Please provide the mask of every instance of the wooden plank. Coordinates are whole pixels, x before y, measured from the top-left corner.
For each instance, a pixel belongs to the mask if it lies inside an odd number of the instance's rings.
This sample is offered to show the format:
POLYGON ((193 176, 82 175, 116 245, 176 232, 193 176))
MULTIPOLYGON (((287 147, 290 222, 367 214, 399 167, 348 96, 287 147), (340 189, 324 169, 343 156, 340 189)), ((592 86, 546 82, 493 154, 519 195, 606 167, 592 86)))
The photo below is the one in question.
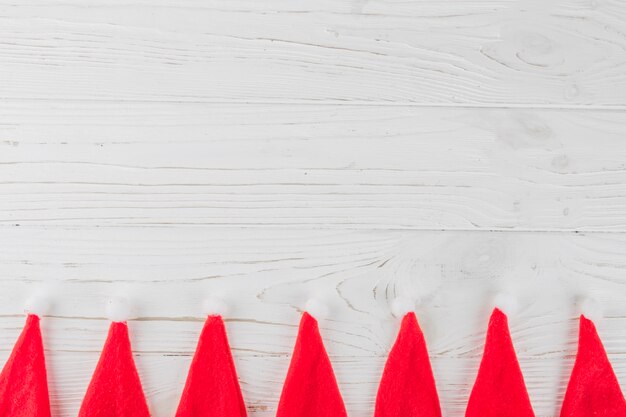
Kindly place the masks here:
POLYGON ((170 225, 370 229, 626 231, 626 148, 622 145, 626 129, 624 111, 608 111, 459 109, 361 106, 291 106, 179 104, 33 103, 0 103, 0 223, 5 225, 120 226, 170 225))
POLYGON ((227 325, 250 417, 274 416, 304 300, 319 295, 330 305, 331 316, 320 324, 351 417, 371 416, 379 376, 399 323, 389 312, 389 302, 398 294, 422 297, 419 318, 426 335, 446 417, 462 416, 480 358, 486 324, 494 295, 503 289, 517 294, 522 309, 510 318, 513 339, 538 417, 557 415, 576 347, 576 318, 582 296, 598 299, 607 315, 597 324, 622 386, 626 386, 626 281, 623 276, 626 241, 625 113, 626 3, 615 1, 514 2, 501 0, 452 2, 280 1, 114 0, 58 1, 22 4, 0 0, 0 364, 5 361, 22 325, 24 300, 45 292, 55 301, 43 324, 55 417, 75 416, 106 333, 105 302, 122 294, 132 298, 138 318, 130 323, 136 359, 154 417, 173 416, 203 319, 201 300, 217 292, 231 304, 227 325))
POLYGON ((125 294, 133 300, 139 320, 133 323, 137 350, 142 353, 191 353, 203 320, 202 299, 216 291, 228 300, 233 309, 228 316, 235 351, 255 355, 287 356, 291 350, 301 308, 309 296, 322 296, 331 308, 331 316, 322 327, 331 354, 338 356, 384 356, 397 329, 390 314, 389 303, 398 294, 420 297, 425 301, 419 313, 434 356, 478 357, 494 295, 500 291, 511 291, 519 297, 520 310, 510 321, 521 357, 537 359, 567 356, 574 346, 577 308, 581 297, 592 296, 601 303, 608 318, 600 326, 609 351, 622 354, 626 332, 626 282, 623 275, 626 234, 425 232, 354 232, 212 228, 58 228, 23 227, 3 229, 0 265, 1 286, 0 301, 0 349, 7 352, 23 320, 20 316, 26 298, 43 291, 55 300, 45 325, 47 344, 52 351, 97 352, 106 329, 105 304, 109 298, 125 294))
POLYGON ((309 2, 255 1, 135 1, 131 4, 98 0, 79 1, 73 0, 20 4, 10 1, 1 1, 0 48, 0 96, 4 99, 209 102, 430 104, 476 106, 509 106, 624 107, 626 103, 626 38, 626 3, 619 1, 562 0, 551 2, 517 2, 502 0, 388 2, 355 0, 309 2))

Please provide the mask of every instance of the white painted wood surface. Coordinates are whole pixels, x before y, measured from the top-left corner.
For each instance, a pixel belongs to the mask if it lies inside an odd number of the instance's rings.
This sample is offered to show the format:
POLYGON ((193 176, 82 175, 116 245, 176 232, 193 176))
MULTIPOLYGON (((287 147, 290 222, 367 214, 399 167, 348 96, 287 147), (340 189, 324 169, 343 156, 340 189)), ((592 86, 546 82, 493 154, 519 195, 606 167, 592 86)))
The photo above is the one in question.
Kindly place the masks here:
POLYGON ((218 291, 233 304, 228 329, 250 417, 274 415, 303 303, 311 294, 326 298, 333 314, 320 324, 351 417, 371 417, 378 379, 399 324, 389 313, 389 303, 397 293, 424 297, 419 316, 428 341, 445 417, 462 416, 480 357, 492 296, 503 289, 519 295, 522 310, 509 321, 537 417, 557 416, 576 347, 577 299, 590 295, 602 303, 606 316, 598 325, 621 384, 626 387, 626 5, 622 0, 495 1, 282 1, 112 0, 0 2, 0 361, 5 361, 23 324, 22 305, 30 295, 45 292, 57 301, 43 323, 49 366, 54 417, 75 416, 106 334, 105 301, 114 295, 131 295, 139 318, 130 323, 137 363, 154 417, 173 416, 202 323, 201 300, 218 291))

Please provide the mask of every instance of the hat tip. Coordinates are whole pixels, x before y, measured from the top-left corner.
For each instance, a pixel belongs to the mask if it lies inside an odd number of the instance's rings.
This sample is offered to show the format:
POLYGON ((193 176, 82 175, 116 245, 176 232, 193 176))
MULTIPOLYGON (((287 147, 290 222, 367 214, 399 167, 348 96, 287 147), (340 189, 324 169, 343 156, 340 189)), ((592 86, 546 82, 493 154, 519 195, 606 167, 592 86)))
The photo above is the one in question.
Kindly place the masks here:
POLYGON ((132 318, 132 307, 130 302, 127 298, 121 297, 117 297, 108 300, 106 307, 107 312, 107 316, 111 321, 116 322, 124 322, 132 318))
POLYGON ((225 316, 229 311, 229 307, 227 303, 221 298, 215 296, 211 296, 204 299, 202 303, 202 308, 205 315, 210 316, 225 316))
POLYGON ((391 311, 394 317, 398 318, 402 318, 408 313, 413 312, 415 309, 416 301, 407 297, 402 297, 402 296, 394 299, 391 303, 391 311))
POLYGON ((507 292, 501 292, 496 295, 494 299, 494 307, 498 309, 507 315, 516 313, 519 309, 519 301, 516 297, 511 294, 507 292))
POLYGON ((37 295, 30 298, 26 301, 24 308, 24 312, 27 314, 32 314, 40 317, 48 313, 50 309, 51 305, 51 300, 47 297, 41 295, 37 295))
POLYGON ((317 319, 322 319, 328 317, 329 312, 329 308, 323 301, 318 298, 311 298, 305 303, 305 308, 306 312, 312 316, 317 319))
POLYGON ((599 303, 595 300, 588 297, 583 299, 580 303, 580 313, 586 318, 593 321, 596 321, 602 318, 602 309, 599 303))

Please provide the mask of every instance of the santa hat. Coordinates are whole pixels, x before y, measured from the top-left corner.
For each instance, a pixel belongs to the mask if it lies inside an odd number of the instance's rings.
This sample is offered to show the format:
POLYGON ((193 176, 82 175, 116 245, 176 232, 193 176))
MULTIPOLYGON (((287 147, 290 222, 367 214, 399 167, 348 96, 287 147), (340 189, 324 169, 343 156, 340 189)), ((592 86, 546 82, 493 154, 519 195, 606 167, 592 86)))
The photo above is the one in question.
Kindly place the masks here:
POLYGON ((149 417, 149 412, 135 364, 133 359, 127 324, 118 310, 109 313, 110 317, 115 320, 111 322, 109 329, 108 336, 79 411, 79 417, 149 417))
MULTIPOLYGON (((308 312, 304 312, 301 318, 298 334, 289 368, 282 392, 277 412, 276 417, 348 417, 335 377, 332 367, 319 332, 317 320, 308 312)), ((317 302, 310 302, 307 306, 307 311, 322 310, 322 305, 317 302)))
POLYGON ((574 366, 566 392, 560 416, 565 417, 626 417, 626 402, 620 388, 618 381, 609 361, 605 350, 596 330, 594 323, 582 314, 579 320, 579 333, 578 350, 574 366))
POLYGON ((51 414, 44 353, 40 328, 40 318, 34 314, 29 314, 22 332, 18 339, 10 356, 0 374, 0 417, 50 417, 51 414))
POLYGON ((403 316, 401 327, 396 340, 389 354, 378 390, 375 409, 375 417, 441 417, 440 405, 434 378, 429 359, 424 336, 418 324, 414 311, 408 311, 403 316))
POLYGON ((511 339, 508 326, 507 317, 499 308, 495 308, 490 318, 483 356, 475 383, 470 396, 466 411, 466 417, 535 417, 511 339))
MULTIPOLYGON (((199 339, 176 415, 176 417, 246 417, 246 411, 226 333, 224 322, 221 315, 223 311, 220 307, 217 311, 210 311, 199 339)), ((212 302, 214 306, 220 303, 212 302)))

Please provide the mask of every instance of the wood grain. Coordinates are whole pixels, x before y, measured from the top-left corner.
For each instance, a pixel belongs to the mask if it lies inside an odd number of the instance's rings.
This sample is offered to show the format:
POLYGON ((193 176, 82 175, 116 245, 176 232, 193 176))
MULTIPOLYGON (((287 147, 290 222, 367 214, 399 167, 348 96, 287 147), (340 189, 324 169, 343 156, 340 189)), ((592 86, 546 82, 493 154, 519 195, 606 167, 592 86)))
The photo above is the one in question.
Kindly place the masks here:
POLYGON ((557 416, 576 348, 576 320, 583 297, 596 298, 605 313, 597 325, 622 386, 626 386, 626 70, 626 3, 619 0, 374 1, 50 0, 23 3, 0 0, 0 363, 4 363, 23 324, 23 302, 33 295, 46 294, 54 303, 42 323, 49 367, 53 417, 75 416, 106 334, 105 302, 114 296, 130 297, 136 318, 130 322, 134 351, 153 417, 173 416, 203 321, 202 299, 211 293, 224 297, 231 305, 227 326, 250 417, 274 416, 303 304, 311 295, 325 299, 332 313, 320 326, 351 417, 371 416, 380 372, 399 325, 388 305, 398 295, 421 298, 418 317, 426 335, 445 417, 462 417, 480 358, 485 329, 495 293, 506 290, 518 296, 521 310, 510 317, 511 330, 537 417, 557 416))
POLYGON ((324 1, 175 1, 46 1, 25 5, 6 0, 1 2, 0 47, 0 97, 14 99, 187 102, 292 103, 434 104, 473 106, 521 106, 622 107, 626 106, 626 5, 620 0, 562 0, 549 2, 496 0, 387 2, 362 0, 324 1))
POLYGON ((6 225, 164 225, 168 224, 357 229, 400 229, 626 231, 626 147, 622 144, 626 131, 626 119, 622 111, 521 110, 413 108, 341 106, 295 106, 163 104, 39 104, 10 102, 0 105, 3 123, 0 129, 0 223, 6 225))
POLYGON ((480 359, 483 338, 492 298, 499 290, 511 291, 519 296, 521 310, 511 318, 511 330, 538 416, 553 415, 561 400, 576 346, 576 304, 581 296, 591 295, 601 302, 607 317, 597 324, 622 384, 626 381, 626 313, 623 302, 626 292, 623 275, 626 235, 619 233, 549 233, 441 231, 356 231, 174 227, 138 228, 4 227, 0 261, 3 291, 0 295, 0 359, 6 358, 24 320, 19 313, 26 297, 44 291, 57 301, 42 324, 50 361, 56 415, 74 415, 106 334, 105 303, 108 298, 123 294, 131 296, 138 319, 130 322, 134 348, 154 416, 172 415, 202 323, 201 301, 208 294, 219 292, 232 306, 227 326, 251 415, 268 416, 274 412, 295 338, 301 305, 311 295, 323 296, 331 308, 331 317, 321 323, 322 332, 337 372, 351 415, 362 416, 370 414, 380 371, 399 325, 389 312, 389 302, 398 294, 420 296, 425 300, 418 311, 428 342, 446 415, 461 415, 480 359))

